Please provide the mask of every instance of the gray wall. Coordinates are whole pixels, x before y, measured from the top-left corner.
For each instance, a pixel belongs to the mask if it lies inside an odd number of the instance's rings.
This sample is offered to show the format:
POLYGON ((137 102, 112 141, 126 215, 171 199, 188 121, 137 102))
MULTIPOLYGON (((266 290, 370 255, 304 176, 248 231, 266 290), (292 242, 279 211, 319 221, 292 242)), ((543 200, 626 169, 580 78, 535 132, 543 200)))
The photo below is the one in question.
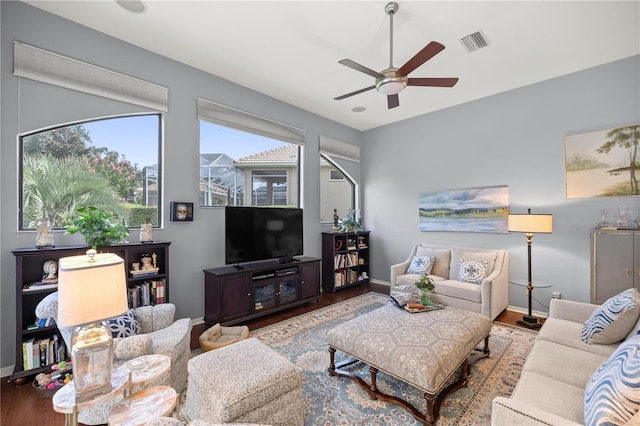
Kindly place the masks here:
MULTIPOLYGON (((640 197, 614 197, 567 200, 565 196, 564 137, 568 135, 640 123, 640 55, 630 58, 550 80, 365 132, 361 161, 364 201, 363 213, 367 226, 372 232, 372 277, 389 281, 389 265, 405 260, 412 245, 417 242, 476 247, 501 248, 510 251, 510 277, 527 278, 527 252, 525 234, 510 234, 422 232, 418 230, 418 196, 422 192, 500 185, 509 185, 511 212, 524 214, 529 207, 533 213, 553 213, 553 233, 534 235, 532 250, 533 278, 552 284, 553 288, 536 290, 533 296, 548 307, 551 291, 560 291, 563 298, 589 302, 590 270, 590 232, 600 219, 601 210, 626 204, 635 209, 640 208, 640 197)), ((509 305, 527 307, 525 289, 511 285, 509 305)), ((534 303, 534 310, 546 311, 544 306, 534 303)))
MULTIPOLYGON (((405 259, 413 242, 504 248, 511 252, 511 277, 526 277, 526 242, 523 234, 427 233, 418 232, 417 212, 419 192, 486 186, 509 185, 512 212, 526 212, 526 208, 554 214, 554 234, 534 236, 533 254, 534 277, 554 284, 552 289, 537 291, 535 296, 546 305, 553 290, 562 292, 564 299, 589 300, 589 235, 603 208, 611 208, 624 203, 640 209, 640 197, 619 197, 566 201, 564 189, 564 135, 573 134, 640 122, 640 60, 638 56, 361 133, 229 82, 159 56, 20 3, 0 2, 1 92, 0 206, 1 350, 0 366, 13 366, 15 323, 15 269, 12 248, 33 246, 35 237, 33 232, 17 232, 16 208, 17 204, 17 134, 53 124, 103 115, 141 111, 136 107, 23 80, 20 85, 12 73, 14 39, 156 83, 170 87, 170 110, 165 116, 165 141, 164 210, 173 199, 198 201, 198 122, 196 118, 196 97, 202 97, 306 130, 306 148, 304 154, 303 205, 305 209, 305 253, 320 256, 320 231, 331 229, 320 225, 318 136, 322 135, 361 146, 360 188, 363 195, 362 213, 366 228, 372 230, 372 277, 380 282, 389 280, 389 265, 405 259)), ((177 305, 178 315, 201 319, 204 311, 202 269, 223 264, 223 231, 218 224, 224 220, 221 209, 196 209, 194 223, 165 223, 165 228, 154 232, 155 239, 171 241, 171 301, 177 305)), ((521 307, 527 306, 523 288, 511 288, 510 304, 521 307)), ((54 234, 57 245, 81 243, 80 237, 54 234)), ((545 310, 543 306, 534 305, 534 309, 545 310)))
MULTIPOLYGON (((29 247, 35 245, 35 234, 31 232, 17 232, 17 134, 55 124, 106 115, 142 111, 140 108, 23 79, 18 85, 18 78, 12 75, 13 63, 13 40, 19 41, 165 86, 169 88, 169 111, 164 118, 165 145, 164 198, 165 218, 171 200, 193 201, 198 206, 199 126, 196 113, 196 98, 201 97, 303 129, 307 133, 302 167, 304 174, 302 185, 304 215, 305 253, 311 256, 321 256, 319 190, 319 134, 359 146, 362 133, 211 75, 130 45, 22 3, 2 1, 1 6, 1 136, 1 228, 0 251, 2 341, 0 365, 6 367, 13 366, 15 326, 15 262, 11 250, 17 247, 29 247)), ((176 304, 178 317, 202 318, 204 311, 202 269, 224 265, 223 209, 196 208, 193 223, 177 223, 166 220, 164 229, 154 231, 154 240, 171 241, 171 302, 176 304)), ((82 237, 54 233, 55 245, 82 244, 82 237)), ((133 232, 131 238, 135 241, 138 233, 133 232)))

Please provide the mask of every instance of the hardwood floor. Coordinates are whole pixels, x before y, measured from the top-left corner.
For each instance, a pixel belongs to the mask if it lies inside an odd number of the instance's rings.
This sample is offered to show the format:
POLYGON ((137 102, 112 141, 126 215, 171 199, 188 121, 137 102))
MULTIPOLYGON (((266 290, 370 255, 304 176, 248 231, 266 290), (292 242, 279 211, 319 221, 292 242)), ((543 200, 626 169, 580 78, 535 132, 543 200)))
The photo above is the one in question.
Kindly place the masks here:
MULTIPOLYGON (((0 424, 4 426, 21 426, 26 425, 53 426, 63 426, 65 421, 64 415, 56 412, 52 409, 51 399, 39 398, 33 389, 30 382, 21 386, 16 386, 9 382, 8 377, 3 377, 0 391, 1 400, 0 409, 1 413, 0 424)), ((339 291, 335 293, 323 293, 322 301, 315 303, 310 303, 271 315, 253 320, 246 323, 251 330, 268 325, 320 308, 324 307, 367 292, 372 291, 388 294, 389 288, 383 285, 369 284, 339 291)), ((497 317, 495 321, 517 326, 516 321, 522 318, 522 314, 510 311, 505 311, 497 317)), ((198 336, 207 328, 203 325, 195 326, 192 333, 191 346, 196 349, 199 345, 198 336)))

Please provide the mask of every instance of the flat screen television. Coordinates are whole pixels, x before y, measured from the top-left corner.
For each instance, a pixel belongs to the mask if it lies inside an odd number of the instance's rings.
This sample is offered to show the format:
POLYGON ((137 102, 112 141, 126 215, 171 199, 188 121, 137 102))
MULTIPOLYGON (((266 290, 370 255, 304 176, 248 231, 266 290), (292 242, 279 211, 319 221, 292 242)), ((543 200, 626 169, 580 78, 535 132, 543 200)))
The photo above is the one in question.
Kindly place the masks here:
POLYGON ((293 256, 303 255, 303 218, 302 209, 294 208, 225 206, 225 263, 229 265, 271 259, 279 259, 282 263, 293 261, 293 256))

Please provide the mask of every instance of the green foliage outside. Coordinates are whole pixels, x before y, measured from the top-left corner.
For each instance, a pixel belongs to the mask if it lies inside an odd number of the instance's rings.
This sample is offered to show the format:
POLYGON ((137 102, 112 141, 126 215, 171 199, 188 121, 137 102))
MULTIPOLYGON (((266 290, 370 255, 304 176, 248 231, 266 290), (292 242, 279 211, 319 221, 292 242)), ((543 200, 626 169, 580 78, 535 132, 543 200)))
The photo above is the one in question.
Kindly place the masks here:
POLYGON ((136 165, 132 165, 123 155, 105 148, 94 147, 89 134, 81 124, 50 130, 23 138, 22 229, 33 229, 37 220, 48 216, 54 228, 62 228, 70 226, 77 215, 80 207, 94 206, 120 218, 127 218, 131 226, 139 226, 144 223, 144 217, 150 217, 154 225, 158 225, 158 213, 156 207, 148 207, 131 203, 134 193, 142 190, 142 173, 136 165))
POLYGON ((127 223, 131 226, 140 226, 145 223, 145 220, 148 216, 150 219, 150 223, 155 226, 159 225, 158 224, 158 216, 156 207, 134 206, 129 209, 128 219, 127 223))

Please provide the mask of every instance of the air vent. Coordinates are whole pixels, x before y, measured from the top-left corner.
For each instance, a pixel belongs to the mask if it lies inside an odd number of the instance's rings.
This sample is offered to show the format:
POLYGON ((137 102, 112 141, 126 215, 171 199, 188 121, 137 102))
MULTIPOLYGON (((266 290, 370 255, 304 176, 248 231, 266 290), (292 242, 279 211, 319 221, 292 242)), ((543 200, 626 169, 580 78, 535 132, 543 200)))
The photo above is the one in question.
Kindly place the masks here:
POLYGON ((463 44, 467 49, 470 53, 481 48, 488 46, 487 40, 483 34, 479 31, 474 33, 460 39, 463 44))

